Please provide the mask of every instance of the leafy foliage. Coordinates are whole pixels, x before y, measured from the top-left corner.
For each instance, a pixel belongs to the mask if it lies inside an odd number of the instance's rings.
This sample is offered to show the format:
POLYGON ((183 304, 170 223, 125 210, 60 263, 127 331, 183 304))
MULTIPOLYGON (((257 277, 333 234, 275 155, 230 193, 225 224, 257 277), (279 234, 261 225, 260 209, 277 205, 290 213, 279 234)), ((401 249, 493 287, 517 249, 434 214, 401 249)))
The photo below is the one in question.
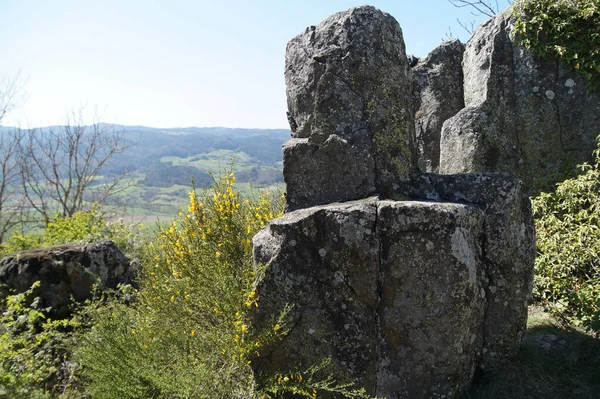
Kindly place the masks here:
POLYGON ((61 396, 66 399, 71 386, 72 366, 67 360, 68 346, 72 342, 75 330, 82 328, 81 320, 77 317, 63 320, 52 320, 47 317, 46 309, 38 309, 37 298, 28 306, 28 302, 39 285, 37 281, 27 292, 6 297, 6 310, 0 317, 0 394, 15 399, 48 398, 61 396))
POLYGON ((521 38, 521 44, 530 49, 540 56, 554 55, 561 59, 582 75, 587 80, 591 87, 599 81, 600 71, 600 2, 596 0, 520 0, 515 7, 516 22, 514 27, 521 38))
POLYGON ((22 234, 15 232, 6 243, 1 244, 1 254, 7 254, 28 249, 46 247, 73 242, 89 243, 105 238, 113 240, 118 247, 125 252, 134 253, 144 242, 146 231, 142 225, 128 225, 120 221, 109 223, 95 204, 90 211, 84 211, 76 212, 72 217, 62 217, 58 215, 51 219, 44 231, 40 234, 22 234))
POLYGON ((584 327, 591 331, 600 332, 600 160, 598 149, 595 153, 596 161, 594 165, 585 164, 580 167, 584 173, 577 177, 558 184, 555 193, 543 193, 532 201, 536 223, 538 254, 536 261, 536 273, 534 291, 534 297, 556 316, 564 320, 584 327))
POLYGON ((367 398, 363 390, 354 390, 347 384, 338 384, 333 378, 317 381, 313 375, 328 363, 288 376, 276 376, 268 386, 258 389, 254 384, 249 355, 266 343, 280 338, 286 333, 285 318, 288 309, 284 309, 271 327, 263 331, 252 331, 246 318, 247 309, 258 305, 254 286, 263 270, 254 268, 251 255, 253 235, 269 221, 282 213, 282 198, 264 194, 245 201, 233 188, 235 178, 232 172, 219 177, 199 198, 195 190, 190 191, 188 207, 167 226, 161 229, 156 240, 147 247, 137 300, 131 307, 112 302, 95 313, 95 327, 87 334, 76 355, 88 383, 88 394, 95 398, 119 399, 136 398, 273 398, 285 393, 294 393, 300 397, 313 398, 320 392, 328 392, 348 398, 367 398))

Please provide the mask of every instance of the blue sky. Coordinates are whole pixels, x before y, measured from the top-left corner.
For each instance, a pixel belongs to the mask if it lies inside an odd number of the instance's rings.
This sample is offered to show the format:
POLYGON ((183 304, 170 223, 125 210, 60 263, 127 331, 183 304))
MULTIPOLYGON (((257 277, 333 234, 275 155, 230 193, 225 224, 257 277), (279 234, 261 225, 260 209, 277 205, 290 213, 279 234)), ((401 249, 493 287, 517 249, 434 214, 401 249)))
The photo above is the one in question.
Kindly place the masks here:
MULTIPOLYGON (((27 94, 24 103, 3 121, 3 125, 38 126, 61 123, 70 109, 87 106, 89 110, 97 106, 101 120, 111 123, 159 127, 210 126, 270 128, 287 128, 284 78, 283 73, 286 42, 309 25, 315 25, 330 14, 365 3, 360 1, 330 0, 277 1, 273 0, 171 1, 131 0, 0 0, 0 77, 11 77, 20 72, 27 94)), ((468 36, 455 19, 484 21, 484 17, 474 17, 468 9, 456 9, 445 0, 405 0, 379 1, 372 0, 370 4, 390 13, 398 20, 403 30, 408 53, 422 57, 439 44, 449 30, 464 42, 468 36)))

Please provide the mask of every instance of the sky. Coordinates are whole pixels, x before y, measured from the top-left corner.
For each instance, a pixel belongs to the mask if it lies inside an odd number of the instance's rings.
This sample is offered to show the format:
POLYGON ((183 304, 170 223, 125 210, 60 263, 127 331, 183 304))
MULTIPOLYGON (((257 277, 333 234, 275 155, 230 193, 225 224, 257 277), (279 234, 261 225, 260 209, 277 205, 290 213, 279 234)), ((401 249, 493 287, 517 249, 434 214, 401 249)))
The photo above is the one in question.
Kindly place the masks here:
MULTIPOLYGON (((18 76, 23 88, 20 106, 1 122, 6 126, 36 127, 63 123, 70 111, 85 108, 86 123, 95 115, 103 122, 164 128, 193 126, 202 127, 287 128, 284 68, 286 42, 309 26, 317 24, 330 14, 366 3, 352 0, 252 0, 164 0, 160 1, 144 0, 0 0, 0 81, 18 76)), ((487 17, 473 15, 468 8, 456 9, 446 0, 371 0, 370 4, 393 15, 401 25, 408 54, 424 57, 451 33, 465 43, 469 35, 456 20, 483 22, 487 17)))

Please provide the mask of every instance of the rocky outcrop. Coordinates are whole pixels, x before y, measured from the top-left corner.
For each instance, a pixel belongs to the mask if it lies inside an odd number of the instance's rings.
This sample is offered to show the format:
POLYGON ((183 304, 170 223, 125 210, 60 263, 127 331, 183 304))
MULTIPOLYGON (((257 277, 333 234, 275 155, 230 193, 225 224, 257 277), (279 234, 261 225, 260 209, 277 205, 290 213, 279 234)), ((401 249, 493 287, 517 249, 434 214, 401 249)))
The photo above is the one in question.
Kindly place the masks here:
POLYGON ((423 196, 437 202, 379 200, 374 198, 297 210, 275 220, 254 238, 255 263, 268 266, 256 290, 261 305, 250 313, 255 328, 266 328, 287 304, 294 304, 286 322, 292 328, 284 340, 265 347, 253 363, 258 374, 309 367, 327 357, 331 358, 336 375, 346 381, 357 381, 371 393, 385 398, 454 397, 470 383, 476 368, 492 368, 515 353, 525 330, 528 298, 532 288, 535 241, 529 204, 517 179, 503 174, 468 174, 464 175, 429 175, 422 178, 423 196))
MULTIPOLYGON (((255 330, 273 329, 273 323, 285 308, 291 307, 285 319, 287 335, 256 350, 252 363, 258 384, 276 373, 304 370, 330 357, 332 373, 341 381, 356 382, 370 394, 385 398, 455 398, 470 383, 477 368, 488 369, 514 354, 523 335, 532 283, 535 242, 530 204, 518 179, 502 173, 475 173, 460 175, 418 174, 411 129, 398 122, 393 109, 408 110, 413 103, 410 75, 404 73, 406 62, 399 26, 390 16, 371 7, 360 7, 336 14, 289 42, 286 60, 286 76, 291 126, 295 137, 284 146, 284 171, 287 189, 288 212, 253 237, 255 263, 267 265, 256 284, 257 307, 249 309, 248 319, 255 330), (375 83, 379 74, 394 78, 387 82, 398 88, 391 97, 375 83), (380 137, 387 137, 383 146, 377 147, 380 137)), ((435 52, 427 62, 417 63, 432 76, 418 91, 422 99, 437 91, 433 70, 443 70, 435 52)), ((443 104, 429 114, 439 122, 443 104)), ((460 53, 459 48, 447 52, 460 53)))
POLYGON ((441 130, 444 122, 453 116, 464 107, 463 88, 462 61, 465 46, 456 39, 451 41, 445 42, 431 52, 426 58, 415 63, 412 67, 415 116, 415 130, 418 153, 418 161, 421 172, 438 172, 440 155, 440 140, 441 130))
POLYGON ((484 328, 484 340, 480 368, 490 368, 515 354, 526 328, 527 312, 527 304, 533 288, 533 268, 536 251, 534 226, 532 221, 531 206, 522 183, 515 177, 500 173, 474 173, 470 174, 446 175, 431 174, 423 177, 419 187, 429 187, 430 193, 425 195, 431 200, 470 203, 485 210, 484 232, 481 238, 487 285, 485 289, 487 298, 484 328))
POLYGON ((287 188, 287 204, 290 210, 341 200, 352 200, 366 197, 376 192, 387 195, 400 190, 401 186, 407 184, 414 171, 415 150, 411 90, 402 32, 396 20, 388 14, 367 6, 352 9, 332 15, 317 26, 312 26, 289 42, 287 47, 285 72, 288 104, 288 117, 294 138, 283 146, 284 167, 283 172, 287 188))
POLYGON ((0 262, 0 296, 4 297, 13 291, 20 293, 28 290, 34 282, 41 281, 41 286, 34 294, 40 297, 40 307, 51 307, 51 316, 56 317, 61 317, 68 314, 71 300, 81 302, 92 297, 95 285, 98 289, 107 288, 115 288, 120 283, 131 283, 135 277, 136 269, 111 240, 102 240, 97 242, 82 245, 74 243, 53 247, 23 251, 7 257, 0 262))
POLYGON ((570 72, 563 63, 554 59, 541 58, 519 45, 513 30, 511 8, 478 27, 466 46, 463 62, 465 108, 444 123, 441 135, 440 173, 451 173, 501 171, 517 175, 522 179, 530 194, 553 189, 555 183, 564 179, 575 172, 575 166, 591 160, 600 121, 600 92, 596 87, 587 92, 585 81, 574 72, 570 72))

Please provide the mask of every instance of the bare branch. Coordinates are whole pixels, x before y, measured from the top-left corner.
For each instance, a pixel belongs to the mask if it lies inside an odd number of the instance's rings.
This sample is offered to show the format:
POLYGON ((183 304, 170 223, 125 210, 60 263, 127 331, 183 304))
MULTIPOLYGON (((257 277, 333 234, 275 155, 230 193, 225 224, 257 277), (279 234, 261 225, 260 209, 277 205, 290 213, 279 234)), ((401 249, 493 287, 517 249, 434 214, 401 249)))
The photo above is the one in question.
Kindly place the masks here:
MULTIPOLYGON (((474 10, 470 13, 476 17, 484 15, 491 18, 502 10, 502 4, 499 4, 498 0, 448 0, 452 5, 458 8, 470 7, 474 10)), ((473 33, 475 26, 475 21, 471 21, 470 23, 463 23, 459 18, 457 20, 460 26, 470 34, 473 33)), ((514 2, 511 0, 504 0, 503 2, 504 6, 510 5, 514 2)))
POLYGON ((32 207, 41 215, 43 221, 46 225, 53 216, 52 211, 68 217, 97 201, 102 205, 112 196, 116 195, 130 185, 122 184, 127 175, 124 171, 121 175, 102 176, 102 169, 114 156, 122 153, 132 145, 125 140, 123 132, 117 131, 113 126, 97 122, 91 125, 84 124, 81 110, 70 114, 65 125, 57 128, 29 132, 26 145, 22 145, 20 156, 23 167, 21 173, 24 196, 32 207))
MULTIPOLYGON (((448 0, 452 5, 458 8, 469 7, 473 8, 476 11, 471 13, 475 16, 485 15, 489 17, 492 17, 502 10, 499 5, 497 0, 448 0)), ((512 0, 504 0, 508 5, 512 4, 512 0)))
POLYGON ((12 111, 16 108, 19 107, 24 99, 24 82, 19 73, 14 78, 0 78, 0 126, 3 119, 12 111))

